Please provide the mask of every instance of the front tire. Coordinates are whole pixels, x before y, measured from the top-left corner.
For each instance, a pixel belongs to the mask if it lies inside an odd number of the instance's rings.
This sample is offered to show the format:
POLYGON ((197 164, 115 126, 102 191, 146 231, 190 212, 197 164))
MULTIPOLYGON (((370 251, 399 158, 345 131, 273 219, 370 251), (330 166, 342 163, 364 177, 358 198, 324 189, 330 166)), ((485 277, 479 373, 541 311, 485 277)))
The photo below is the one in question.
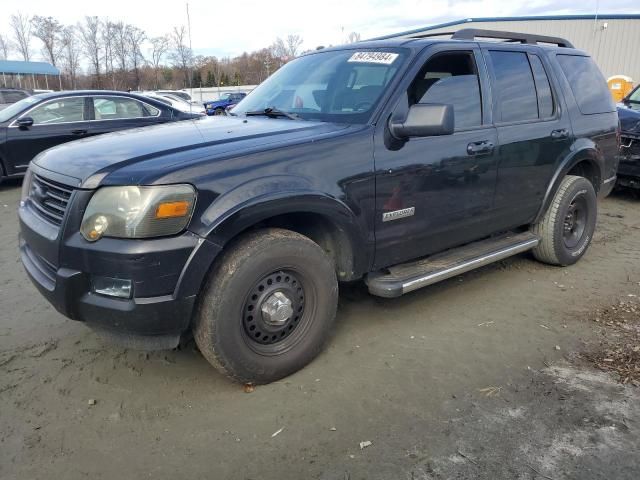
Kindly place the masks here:
POLYGON ((547 211, 541 221, 533 226, 532 231, 540 237, 540 243, 533 250, 534 257, 539 261, 553 265, 567 266, 576 263, 585 253, 591 242, 595 228, 597 213, 597 199, 593 184, 583 177, 568 175, 562 181, 547 211))
POLYGON ((216 108, 213 113, 214 117, 215 116, 225 115, 225 110, 222 108, 216 108))
POLYGON ((194 338, 203 356, 222 373, 238 382, 258 384, 269 383, 291 374, 305 366, 317 356, 331 333, 337 306, 338 286, 333 262, 318 245, 305 236, 284 229, 268 229, 249 233, 222 255, 202 293, 194 324, 194 338))

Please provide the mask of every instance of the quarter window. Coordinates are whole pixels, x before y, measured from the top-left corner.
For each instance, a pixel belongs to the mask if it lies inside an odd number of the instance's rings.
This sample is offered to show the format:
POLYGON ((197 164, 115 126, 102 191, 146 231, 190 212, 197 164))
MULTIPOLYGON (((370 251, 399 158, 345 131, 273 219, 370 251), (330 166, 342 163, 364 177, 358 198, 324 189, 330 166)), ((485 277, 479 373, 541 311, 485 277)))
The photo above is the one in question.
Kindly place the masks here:
POLYGON ((478 74, 474 58, 472 52, 451 52, 437 55, 428 60, 411 84, 407 92, 409 106, 419 103, 449 104, 453 106, 456 130, 471 128, 482 124, 482 104, 478 74))
POLYGON ((590 57, 562 54, 557 56, 558 61, 569 83, 579 109, 584 114, 590 114, 610 112, 615 112, 615 107, 604 78, 596 65, 590 57))
POLYGON ((142 103, 136 100, 124 97, 97 97, 93 99, 94 111, 94 116, 95 120, 105 120, 122 119, 139 118, 153 116, 158 116, 161 112, 156 108, 142 103))
POLYGON ((511 122, 538 119, 538 100, 532 72, 526 52, 490 51, 490 58, 495 77, 496 91, 502 122, 511 122))
POLYGON ((37 107, 26 115, 34 119, 34 125, 67 123, 72 122, 79 122, 84 120, 84 105, 85 101, 84 97, 69 97, 48 102, 37 107))

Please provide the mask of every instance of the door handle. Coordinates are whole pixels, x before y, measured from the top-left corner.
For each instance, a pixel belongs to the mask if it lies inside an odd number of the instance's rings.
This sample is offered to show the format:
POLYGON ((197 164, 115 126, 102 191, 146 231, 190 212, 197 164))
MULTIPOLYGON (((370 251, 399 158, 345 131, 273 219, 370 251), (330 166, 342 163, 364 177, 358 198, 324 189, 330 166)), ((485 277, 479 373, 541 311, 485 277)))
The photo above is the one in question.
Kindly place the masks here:
POLYGON ((568 138, 569 134, 568 130, 566 129, 556 129, 558 130, 553 130, 551 133, 551 138, 554 139, 564 139, 568 138))
POLYGON ((87 130, 85 129, 76 129, 71 131, 71 133, 74 135, 82 135, 87 133, 87 130))
POLYGON ((468 144, 467 151, 468 155, 476 155, 480 154, 489 153, 494 150, 494 144, 486 139, 485 141, 475 142, 468 144))

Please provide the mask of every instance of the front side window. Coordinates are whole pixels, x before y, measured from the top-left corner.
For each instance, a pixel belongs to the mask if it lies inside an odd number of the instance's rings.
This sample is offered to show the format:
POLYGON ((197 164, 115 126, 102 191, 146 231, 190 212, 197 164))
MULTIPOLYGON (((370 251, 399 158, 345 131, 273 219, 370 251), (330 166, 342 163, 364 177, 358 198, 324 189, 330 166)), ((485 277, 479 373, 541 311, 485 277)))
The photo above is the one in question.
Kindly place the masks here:
POLYGON ((120 119, 139 118, 159 115, 160 111, 154 107, 146 105, 136 100, 124 97, 97 97, 93 99, 94 111, 94 116, 95 120, 109 120, 120 119))
POLYGON ((419 103, 451 104, 454 110, 455 128, 457 130, 480 126, 482 122, 482 104, 478 73, 472 52, 451 52, 437 55, 429 59, 413 81, 407 92, 409 106, 419 103))
POLYGON ((33 119, 35 125, 59 124, 60 123, 80 122, 85 120, 84 115, 84 111, 85 97, 68 97, 47 102, 35 108, 30 112, 27 115, 33 119))
POLYGON ((502 122, 511 122, 538 119, 538 100, 532 72, 526 52, 504 51, 490 51, 490 58, 494 71, 496 87, 496 91, 502 122))
POLYGON ((605 80, 598 68, 591 58, 583 56, 561 54, 557 56, 558 61, 568 81, 581 113, 586 114, 591 114, 611 112, 615 112, 615 106, 605 80))
POLYGON ((282 67, 241 101, 233 111, 235 115, 272 108, 295 114, 304 119, 349 123, 367 123, 375 107, 402 64, 405 57, 404 49, 385 49, 379 51, 365 50, 344 50, 320 52, 298 58, 282 67))

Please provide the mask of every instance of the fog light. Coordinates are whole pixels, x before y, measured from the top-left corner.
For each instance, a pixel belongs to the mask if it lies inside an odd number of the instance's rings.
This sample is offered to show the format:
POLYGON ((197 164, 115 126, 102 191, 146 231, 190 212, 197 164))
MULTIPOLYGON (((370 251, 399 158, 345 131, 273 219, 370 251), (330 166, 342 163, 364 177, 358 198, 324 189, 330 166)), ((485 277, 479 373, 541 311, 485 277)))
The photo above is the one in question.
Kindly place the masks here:
POLYGON ((107 277, 96 276, 92 278, 92 289, 94 293, 108 296, 129 299, 132 295, 132 284, 131 280, 120 279, 107 277))

